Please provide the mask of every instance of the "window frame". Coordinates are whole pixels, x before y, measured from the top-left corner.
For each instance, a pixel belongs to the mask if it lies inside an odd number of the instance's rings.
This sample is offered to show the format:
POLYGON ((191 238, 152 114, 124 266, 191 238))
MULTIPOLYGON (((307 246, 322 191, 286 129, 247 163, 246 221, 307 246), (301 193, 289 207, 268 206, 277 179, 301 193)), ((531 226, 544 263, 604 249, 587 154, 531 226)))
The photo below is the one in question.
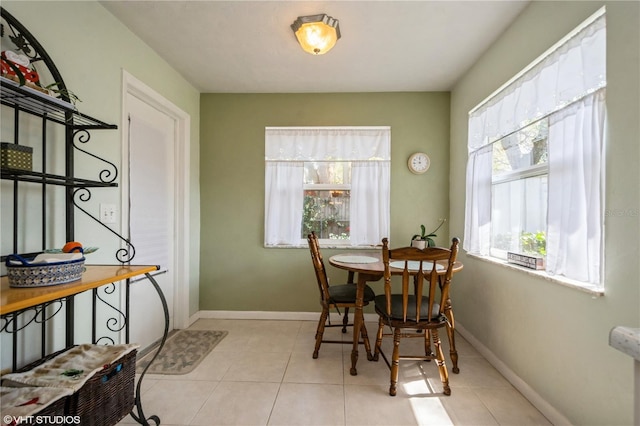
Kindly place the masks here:
MULTIPOLYGON (((308 191, 351 191, 351 182, 347 184, 306 183, 303 183, 302 190, 304 199, 304 194, 308 191)), ((318 238, 318 241, 321 246, 350 246, 349 241, 351 240, 346 240, 326 238, 318 238)), ((304 245, 307 243, 305 236, 301 236, 300 245, 304 245)), ((328 162, 336 162, 334 161, 325 161, 328 162)), ((318 163, 322 161, 314 161, 318 163)), ((348 221, 351 221, 350 216, 348 221)))
MULTIPOLYGON (((523 181, 530 178, 545 176, 548 178, 549 171, 548 168, 548 164, 541 164, 503 174, 497 177, 492 177, 492 202, 491 207, 493 212, 494 205, 493 202, 493 187, 496 185, 519 181, 523 181)), ((507 260, 508 254, 511 251, 498 248, 493 245, 493 235, 492 237, 492 243, 490 247, 490 256, 502 260, 507 260)), ((516 254, 523 254, 528 255, 530 254, 520 251, 516 254)), ((545 234, 547 223, 545 219, 545 234)))

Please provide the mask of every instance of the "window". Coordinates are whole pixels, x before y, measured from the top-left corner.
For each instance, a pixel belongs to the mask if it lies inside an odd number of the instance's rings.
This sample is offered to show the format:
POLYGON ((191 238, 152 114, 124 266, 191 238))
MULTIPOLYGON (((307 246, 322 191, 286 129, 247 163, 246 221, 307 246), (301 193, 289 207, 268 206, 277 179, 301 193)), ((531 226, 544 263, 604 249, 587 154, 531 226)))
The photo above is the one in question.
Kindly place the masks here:
POLYGON ((507 260, 507 252, 513 252, 536 256, 545 256, 548 180, 547 120, 541 120, 495 142, 492 147, 491 230, 491 255, 507 260))
POLYGON ((327 161, 304 162, 304 201, 301 238, 305 237, 314 230, 319 239, 342 240, 350 240, 350 200, 351 178, 351 162, 327 161))
POLYGON ((319 236, 321 244, 336 246, 371 246, 380 244, 382 238, 389 235, 390 197, 390 127, 328 127, 276 128, 270 127, 265 129, 265 247, 291 247, 306 246, 306 236, 313 230, 319 236))
POLYGON ((601 290, 603 271, 603 205, 606 75, 606 24, 604 7, 578 27, 472 111, 469 118, 469 154, 467 177, 464 249, 471 254, 508 259, 508 252, 544 259, 544 268, 548 274, 566 278, 584 287, 601 290))

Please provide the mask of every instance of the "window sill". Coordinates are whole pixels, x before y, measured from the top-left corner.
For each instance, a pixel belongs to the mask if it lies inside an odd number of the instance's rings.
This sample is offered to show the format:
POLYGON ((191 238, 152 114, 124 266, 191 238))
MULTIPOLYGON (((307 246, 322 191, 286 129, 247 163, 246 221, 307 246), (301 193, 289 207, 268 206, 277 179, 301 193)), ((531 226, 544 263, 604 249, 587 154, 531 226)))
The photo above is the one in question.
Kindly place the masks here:
POLYGON ((577 281, 562 277, 551 276, 544 271, 535 270, 509 263, 503 260, 491 257, 471 254, 467 253, 467 256, 486 262, 508 268, 509 269, 519 271, 535 277, 583 292, 595 297, 599 297, 604 296, 604 290, 600 288, 577 281))

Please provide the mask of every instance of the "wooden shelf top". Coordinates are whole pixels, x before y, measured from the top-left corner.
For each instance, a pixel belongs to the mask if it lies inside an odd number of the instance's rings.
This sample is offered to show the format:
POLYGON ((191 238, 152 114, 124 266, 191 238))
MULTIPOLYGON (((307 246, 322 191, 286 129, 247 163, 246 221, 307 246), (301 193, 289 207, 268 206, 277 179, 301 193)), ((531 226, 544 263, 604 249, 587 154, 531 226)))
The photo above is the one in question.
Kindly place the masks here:
POLYGON ((9 286, 8 278, 4 275, 1 279, 0 292, 0 315, 5 315, 73 295, 108 284, 153 272, 158 270, 158 266, 152 265, 88 265, 80 280, 69 283, 50 286, 29 288, 13 288, 9 286))

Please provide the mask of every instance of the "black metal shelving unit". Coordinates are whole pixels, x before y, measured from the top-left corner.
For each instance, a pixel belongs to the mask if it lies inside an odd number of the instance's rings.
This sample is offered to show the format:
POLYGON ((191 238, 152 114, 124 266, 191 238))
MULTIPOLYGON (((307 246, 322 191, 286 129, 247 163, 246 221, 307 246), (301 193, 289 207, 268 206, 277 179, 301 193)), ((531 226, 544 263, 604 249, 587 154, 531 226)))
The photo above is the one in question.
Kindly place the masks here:
MULTIPOLYGON (((42 200, 41 223, 41 246, 30 249, 42 251, 49 248, 47 213, 47 187, 52 185, 65 187, 65 237, 67 242, 75 240, 74 217, 76 206, 100 224, 99 220, 78 205, 78 200, 86 201, 92 197, 88 188, 117 187, 116 181, 118 170, 116 165, 81 148, 79 144, 86 144, 90 139, 90 131, 117 129, 117 125, 109 124, 80 112, 71 101, 67 87, 55 64, 40 44, 30 32, 2 7, 1 12, 2 34, 10 39, 29 60, 32 64, 49 73, 56 83, 58 98, 0 75, 0 102, 4 107, 2 121, 13 120, 13 143, 19 145, 24 134, 20 128, 22 115, 26 114, 40 120, 42 129, 42 140, 40 146, 43 161, 33 170, 22 170, 3 167, 0 171, 0 179, 13 181, 12 191, 13 203, 13 240, 10 252, 0 254, 3 262, 10 253, 34 254, 25 252, 21 248, 17 230, 26 225, 21 222, 25 215, 19 200, 21 190, 34 191, 34 185, 39 185, 42 200), (62 126, 65 135, 64 158, 64 174, 50 173, 46 168, 47 151, 49 147, 47 127, 51 123, 62 126), (74 165, 75 157, 80 152, 101 161, 106 167, 98 173, 98 179, 86 179, 75 176, 74 165), (13 111, 13 116, 6 111, 13 111), (26 188, 22 185, 32 185, 26 188)), ((121 261, 130 260, 132 251, 125 249, 126 254, 117 260, 121 261)), ((125 238, 110 230, 129 245, 125 238)))
MULTIPOLYGON (((5 111, 2 120, 13 120, 14 130, 13 143, 20 144, 22 135, 20 127, 20 115, 27 114, 41 120, 43 130, 50 123, 62 126, 65 132, 65 175, 49 173, 46 169, 46 157, 48 145, 47 132, 43 131, 41 145, 43 161, 38 171, 17 169, 4 167, 0 169, 0 179, 14 181, 12 189, 13 205, 13 225, 14 233, 11 253, 18 253, 20 249, 17 231, 20 227, 24 213, 19 203, 19 193, 23 190, 22 183, 39 185, 42 201, 41 222, 42 234, 40 251, 48 248, 48 224, 45 219, 47 214, 47 186, 52 185, 66 187, 65 208, 65 236, 67 241, 74 241, 74 206, 78 206, 74 199, 77 190, 88 191, 88 188, 116 187, 117 166, 76 146, 76 141, 81 134, 84 143, 90 139, 89 130, 100 130, 117 129, 117 125, 109 124, 81 113, 70 102, 56 98, 26 86, 21 86, 8 78, 0 77, 0 103, 13 112, 13 118, 5 111), (100 172, 99 179, 87 179, 74 176, 73 165, 77 150, 83 152, 104 162, 109 168, 100 172)), ((9 253, 2 253, 1 260, 4 261, 9 253)), ((38 252, 21 254, 30 255, 38 252)))
MULTIPOLYGON (((64 222, 66 242, 75 240, 74 213, 77 208, 123 242, 126 246, 116 250, 115 259, 122 264, 130 263, 136 252, 131 243, 87 211, 80 204, 91 200, 91 189, 117 187, 118 167, 113 163, 98 156, 83 148, 91 139, 90 131, 118 129, 116 125, 106 123, 78 111, 55 64, 32 34, 4 8, 1 8, 0 33, 10 39, 38 70, 48 72, 56 84, 58 98, 45 93, 36 86, 23 84, 0 75, 0 103, 2 107, 1 122, 8 128, 13 127, 13 136, 3 136, 3 141, 19 145, 28 145, 40 151, 42 161, 31 170, 1 167, 0 179, 11 182, 2 197, 11 198, 12 212, 3 214, 3 220, 12 220, 13 231, 11 252, 0 254, 3 263, 10 254, 19 253, 26 257, 33 256, 51 247, 49 228, 51 220, 49 206, 52 197, 63 198, 59 192, 49 193, 48 188, 55 186, 64 187, 64 220, 58 219, 57 224, 64 222), (78 154, 97 160, 99 165, 95 180, 75 176, 74 163, 78 154), (38 226, 25 223, 27 206, 21 200, 23 191, 29 199, 40 198, 41 217, 38 226), (41 248, 29 246, 29 250, 40 250, 32 253, 21 252, 23 233, 34 233, 32 228, 41 228, 41 248), (64 174, 47 171, 47 157, 54 148, 59 156, 64 150, 64 174), (34 141, 32 129, 39 121, 41 140, 34 141), (26 123, 22 118, 26 113, 30 118, 26 123), (25 144, 23 138, 29 138, 29 143, 25 144), (51 129, 51 125, 60 127, 51 129)), ((43 358, 47 352, 48 340, 47 322, 63 310, 65 317, 65 348, 75 345, 74 331, 75 325, 74 294, 28 307, 0 316, 0 333, 8 333, 12 336, 13 356, 12 363, 14 370, 17 364, 17 354, 20 347, 18 337, 28 326, 40 327, 40 347, 43 358)), ((105 326, 109 332, 117 333, 125 329, 127 343, 129 338, 128 323, 130 295, 130 279, 126 279, 126 307, 124 313, 104 298, 115 291, 116 275, 102 286, 91 289, 92 294, 91 341, 96 344, 114 344, 110 335, 99 337, 96 329, 98 300, 111 310, 105 326)), ((144 416, 140 395, 141 381, 149 365, 146 366, 136 386, 134 419, 142 424, 161 423, 157 416, 144 416)), ((165 330, 157 356, 167 336, 169 321, 167 304, 160 288, 148 272, 147 276, 160 296, 165 316, 165 330)), ((9 237, 2 235, 7 247, 9 237)), ((29 220, 38 220, 32 214, 29 220)))

